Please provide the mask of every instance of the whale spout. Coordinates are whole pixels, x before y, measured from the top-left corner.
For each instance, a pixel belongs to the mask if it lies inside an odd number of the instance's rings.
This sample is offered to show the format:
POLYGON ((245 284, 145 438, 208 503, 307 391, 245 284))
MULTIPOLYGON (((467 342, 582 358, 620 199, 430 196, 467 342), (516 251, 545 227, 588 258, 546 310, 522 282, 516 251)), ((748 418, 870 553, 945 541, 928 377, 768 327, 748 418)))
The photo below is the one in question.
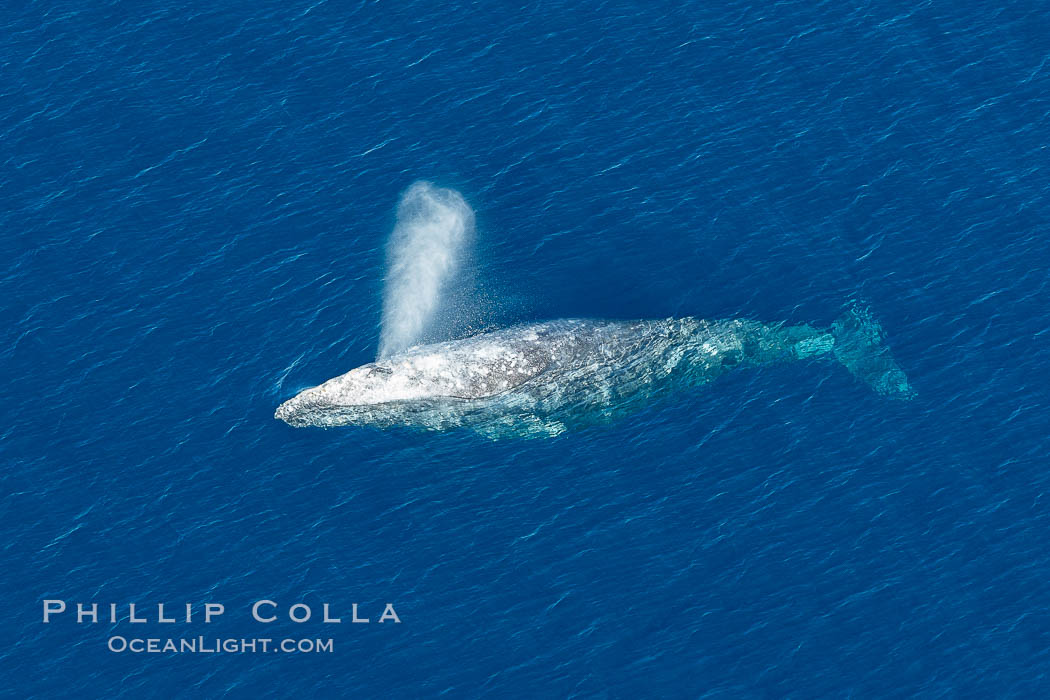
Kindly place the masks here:
POLYGON ((436 187, 428 182, 420 181, 413 184, 404 194, 398 207, 398 221, 389 241, 387 251, 388 273, 385 286, 378 357, 382 359, 404 351, 420 343, 441 314, 442 304, 450 283, 455 280, 474 230, 474 213, 460 193, 454 190, 436 187))

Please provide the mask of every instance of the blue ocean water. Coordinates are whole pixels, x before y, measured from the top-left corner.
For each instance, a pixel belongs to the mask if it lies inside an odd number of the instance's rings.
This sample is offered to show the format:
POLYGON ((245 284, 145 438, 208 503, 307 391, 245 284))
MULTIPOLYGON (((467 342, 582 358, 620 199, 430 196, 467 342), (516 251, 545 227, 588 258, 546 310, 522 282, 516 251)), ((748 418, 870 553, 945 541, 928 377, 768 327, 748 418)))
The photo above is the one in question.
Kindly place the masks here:
POLYGON ((1050 10, 1039 2, 540 3, 491 6, 417 2, 15 2, 1 8, 0 363, 6 395, 0 437, 0 588, 5 606, 0 685, 12 697, 472 697, 700 697, 1045 696, 1050 689, 1050 377, 1049 230, 1050 10), (376 357, 387 239, 400 193, 421 177, 460 191, 476 212, 479 322, 495 325, 562 317, 652 318, 687 315, 828 324, 850 299, 863 299, 886 328, 888 343, 918 392, 908 403, 884 400, 826 362, 739 372, 614 424, 542 440, 490 442, 467 432, 293 429, 273 419, 274 407, 297 392, 376 357), (332 654, 137 654, 106 649, 110 637, 332 638, 332 654), (180 624, 76 623, 70 612, 42 625, 42 601, 225 604, 220 620, 180 624), (259 625, 245 610, 262 598, 280 603, 281 620, 259 625), (316 619, 295 625, 284 612, 302 601, 316 619), (401 624, 376 622, 386 602, 394 603, 401 624), (343 625, 316 622, 326 601, 343 625), (354 602, 371 624, 348 623, 354 602))

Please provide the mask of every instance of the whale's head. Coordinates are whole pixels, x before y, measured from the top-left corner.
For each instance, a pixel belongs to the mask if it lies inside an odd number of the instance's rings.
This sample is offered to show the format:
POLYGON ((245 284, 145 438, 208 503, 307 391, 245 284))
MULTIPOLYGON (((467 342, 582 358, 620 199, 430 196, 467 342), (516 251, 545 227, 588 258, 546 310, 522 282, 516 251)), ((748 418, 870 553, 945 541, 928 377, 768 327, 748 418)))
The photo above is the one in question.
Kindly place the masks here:
POLYGON ((384 413, 413 401, 430 398, 438 394, 436 383, 427 374, 407 372, 405 368, 377 362, 367 364, 317 386, 305 390, 280 405, 274 417, 296 427, 338 425, 357 423, 364 424, 380 422, 384 413))
POLYGON ((419 418, 429 424, 451 413, 470 409, 470 404, 508 391, 542 371, 549 361, 546 357, 518 348, 471 348, 468 352, 440 345, 423 347, 389 358, 367 364, 302 392, 278 406, 275 417, 293 426, 382 425, 417 423, 419 418))

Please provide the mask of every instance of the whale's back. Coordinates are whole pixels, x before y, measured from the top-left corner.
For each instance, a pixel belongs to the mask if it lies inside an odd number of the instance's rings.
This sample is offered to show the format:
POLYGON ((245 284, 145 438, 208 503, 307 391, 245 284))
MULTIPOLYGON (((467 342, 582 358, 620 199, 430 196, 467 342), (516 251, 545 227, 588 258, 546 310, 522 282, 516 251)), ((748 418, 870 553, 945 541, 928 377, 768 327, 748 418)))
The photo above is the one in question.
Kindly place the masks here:
POLYGON ((386 373, 389 378, 385 385, 364 397, 366 402, 443 397, 465 399, 479 399, 494 396, 515 388, 539 375, 549 367, 552 361, 551 350, 531 334, 501 332, 462 340, 419 347, 371 365, 376 371, 386 373))

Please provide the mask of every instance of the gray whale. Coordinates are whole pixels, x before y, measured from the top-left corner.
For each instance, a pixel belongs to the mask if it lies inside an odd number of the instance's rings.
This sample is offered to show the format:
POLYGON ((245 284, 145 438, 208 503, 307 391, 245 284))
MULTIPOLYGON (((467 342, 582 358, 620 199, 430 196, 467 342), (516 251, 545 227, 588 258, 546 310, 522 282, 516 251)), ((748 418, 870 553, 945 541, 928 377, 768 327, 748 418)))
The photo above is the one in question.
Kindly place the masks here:
POLYGON ((832 358, 881 395, 904 399, 914 395, 906 377, 885 346, 881 328, 866 310, 854 307, 825 330, 806 325, 765 324, 747 320, 708 321, 690 317, 647 321, 561 320, 518 326, 457 340, 419 346, 363 366, 304 391, 280 405, 274 416, 295 427, 366 425, 384 427, 400 425, 432 430, 466 427, 492 438, 515 436, 554 436, 568 429, 605 422, 637 410, 657 398, 682 389, 703 385, 731 370, 816 358, 832 358))

